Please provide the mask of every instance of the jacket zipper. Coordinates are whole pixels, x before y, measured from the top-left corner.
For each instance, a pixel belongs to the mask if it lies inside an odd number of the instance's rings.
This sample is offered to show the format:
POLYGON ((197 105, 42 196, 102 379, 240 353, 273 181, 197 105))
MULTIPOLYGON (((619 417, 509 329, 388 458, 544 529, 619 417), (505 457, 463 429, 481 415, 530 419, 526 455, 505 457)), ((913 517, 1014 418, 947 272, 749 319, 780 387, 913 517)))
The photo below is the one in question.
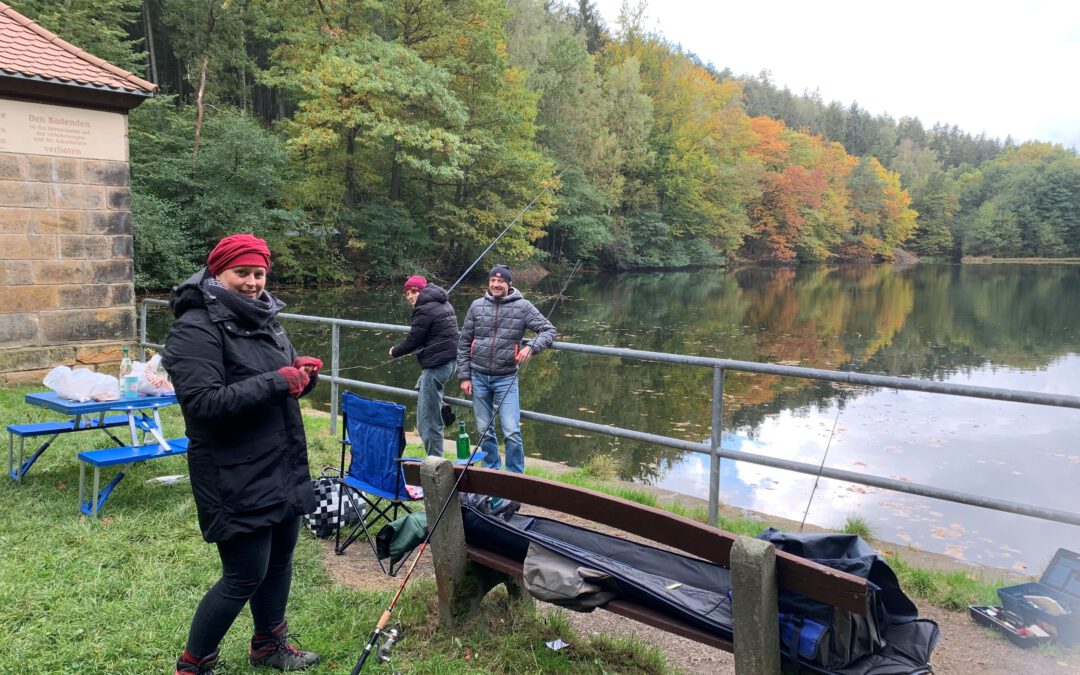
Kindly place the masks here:
POLYGON ((499 323, 499 310, 500 304, 496 298, 495 309, 495 314, 493 330, 492 343, 489 354, 489 375, 494 375, 494 357, 497 346, 499 323))

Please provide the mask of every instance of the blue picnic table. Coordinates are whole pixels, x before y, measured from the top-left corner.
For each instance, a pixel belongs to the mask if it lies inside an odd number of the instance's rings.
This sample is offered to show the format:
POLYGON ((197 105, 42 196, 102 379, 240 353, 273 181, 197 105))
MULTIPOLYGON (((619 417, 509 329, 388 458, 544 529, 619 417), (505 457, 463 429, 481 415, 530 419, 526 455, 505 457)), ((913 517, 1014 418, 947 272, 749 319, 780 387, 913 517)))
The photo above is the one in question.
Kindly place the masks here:
POLYGON ((27 404, 60 413, 70 418, 64 421, 8 425, 9 441, 9 476, 18 482, 60 434, 97 430, 101 430, 111 438, 117 447, 79 452, 80 468, 79 502, 81 511, 91 517, 97 514, 130 465, 153 458, 187 453, 187 438, 169 440, 164 437, 159 415, 159 409, 178 403, 175 394, 100 401, 77 402, 66 399, 51 391, 27 394, 24 399, 27 404), (122 465, 120 470, 103 490, 99 489, 101 467, 122 465), (93 499, 85 501, 85 469, 88 464, 94 467, 93 499), (24 459, 25 441, 27 437, 45 439, 29 457, 24 459), (112 431, 127 426, 132 444, 128 445, 112 431), (19 439, 18 462, 15 458, 15 438, 19 439))

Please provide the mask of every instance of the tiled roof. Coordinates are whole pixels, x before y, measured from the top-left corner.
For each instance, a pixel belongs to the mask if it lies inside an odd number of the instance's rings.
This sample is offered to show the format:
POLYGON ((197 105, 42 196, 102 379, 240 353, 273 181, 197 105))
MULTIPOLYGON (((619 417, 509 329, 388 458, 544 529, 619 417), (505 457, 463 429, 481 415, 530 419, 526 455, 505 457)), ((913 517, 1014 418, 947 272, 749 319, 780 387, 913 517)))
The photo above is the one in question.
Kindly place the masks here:
POLYGON ((81 85, 127 93, 152 94, 157 86, 68 43, 0 1, 0 75, 12 75, 65 84, 81 85))

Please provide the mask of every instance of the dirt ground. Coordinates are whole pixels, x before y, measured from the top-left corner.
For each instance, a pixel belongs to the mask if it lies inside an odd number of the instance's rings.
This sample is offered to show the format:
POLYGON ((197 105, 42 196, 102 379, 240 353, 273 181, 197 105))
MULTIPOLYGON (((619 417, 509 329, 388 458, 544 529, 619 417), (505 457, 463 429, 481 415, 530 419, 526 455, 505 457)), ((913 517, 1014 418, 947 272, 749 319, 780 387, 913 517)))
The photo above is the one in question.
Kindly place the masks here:
MULTIPOLYGON (((917 602, 921 617, 937 621, 942 635, 932 655, 933 671, 939 675, 1037 675, 1080 674, 1080 646, 1069 648, 1053 645, 1024 650, 1009 642, 1002 636, 978 625, 964 612, 951 611, 917 602)), ((732 654, 663 632, 603 610, 586 613, 569 612, 555 606, 539 603, 543 611, 565 613, 576 630, 583 636, 602 634, 624 637, 633 636, 661 650, 675 671, 690 674, 707 673, 721 675, 734 674, 734 658, 732 654)), ((324 546, 326 568, 332 576, 346 586, 369 590, 385 590, 389 596, 400 585, 400 578, 391 578, 383 574, 369 547, 362 542, 356 543, 341 556, 334 555, 333 541, 329 540, 324 546)), ((910 562, 920 567, 946 569, 955 568, 958 563, 946 557, 923 553, 910 562)), ((430 556, 426 553, 413 574, 414 578, 433 578, 430 556)), ((560 519, 610 532, 610 528, 559 515, 560 519)), ((555 514, 526 506, 521 512, 551 517, 555 514)), ((911 558, 905 550, 905 559, 911 558)))

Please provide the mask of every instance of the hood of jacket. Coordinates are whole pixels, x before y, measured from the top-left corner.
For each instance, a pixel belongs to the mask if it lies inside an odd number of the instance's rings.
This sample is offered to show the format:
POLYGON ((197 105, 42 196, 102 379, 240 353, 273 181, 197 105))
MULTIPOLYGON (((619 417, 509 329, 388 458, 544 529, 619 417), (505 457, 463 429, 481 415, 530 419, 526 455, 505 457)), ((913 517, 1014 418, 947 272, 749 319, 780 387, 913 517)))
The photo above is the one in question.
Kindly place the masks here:
POLYGON ((433 284, 429 284, 421 289, 417 298, 416 306, 432 303, 442 304, 449 301, 449 297, 446 291, 442 288, 433 284))

